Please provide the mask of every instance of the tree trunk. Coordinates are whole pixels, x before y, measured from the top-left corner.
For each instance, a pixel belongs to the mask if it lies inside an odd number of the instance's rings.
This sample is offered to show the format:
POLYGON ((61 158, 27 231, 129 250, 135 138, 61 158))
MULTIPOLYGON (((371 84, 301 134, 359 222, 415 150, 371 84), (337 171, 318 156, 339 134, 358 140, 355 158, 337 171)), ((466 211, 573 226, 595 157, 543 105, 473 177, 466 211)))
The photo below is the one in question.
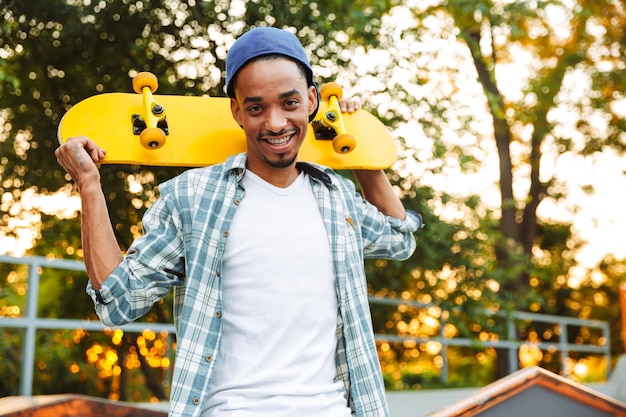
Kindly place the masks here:
MULTIPOLYGON (((512 139, 511 131, 506 119, 505 106, 504 100, 497 86, 493 69, 490 70, 486 61, 480 50, 480 32, 466 32, 463 36, 470 49, 472 58, 481 84, 486 97, 492 119, 495 140, 499 158, 499 171, 500 175, 499 184, 501 196, 501 220, 499 225, 502 238, 496 243, 495 250, 496 256, 501 269, 507 269, 507 265, 512 262, 508 251, 521 240, 520 229, 516 219, 516 207, 513 192, 513 170, 510 146, 512 139)), ((496 378, 499 379, 509 374, 513 370, 509 369, 510 353, 509 349, 496 349, 496 378)), ((520 276, 510 283, 503 283, 502 290, 516 294, 523 289, 525 278, 520 276)), ((511 339, 515 339, 517 335, 507 335, 511 339)))

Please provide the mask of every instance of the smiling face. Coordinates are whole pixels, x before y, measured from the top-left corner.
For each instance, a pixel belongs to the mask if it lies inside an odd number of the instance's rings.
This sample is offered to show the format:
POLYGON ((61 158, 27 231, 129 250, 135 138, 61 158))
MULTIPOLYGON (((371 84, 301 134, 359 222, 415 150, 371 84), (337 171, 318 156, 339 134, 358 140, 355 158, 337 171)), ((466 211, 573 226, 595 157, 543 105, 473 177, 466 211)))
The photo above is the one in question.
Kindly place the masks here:
POLYGON ((273 57, 268 59, 259 59, 247 64, 238 72, 235 87, 235 98, 231 99, 231 109, 234 119, 243 127, 246 137, 248 152, 247 168, 272 184, 283 187, 289 185, 298 174, 295 164, 299 149, 307 133, 309 117, 317 107, 317 93, 314 86, 308 87, 306 78, 301 68, 292 60, 280 57, 273 57))

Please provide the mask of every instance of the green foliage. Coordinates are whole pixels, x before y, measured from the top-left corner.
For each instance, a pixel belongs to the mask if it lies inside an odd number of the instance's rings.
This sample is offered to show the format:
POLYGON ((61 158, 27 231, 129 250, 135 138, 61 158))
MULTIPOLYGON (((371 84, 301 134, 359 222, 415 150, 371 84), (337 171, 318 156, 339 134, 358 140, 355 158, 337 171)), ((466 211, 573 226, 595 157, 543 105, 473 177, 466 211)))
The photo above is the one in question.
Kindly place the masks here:
MULTIPOLYGON (((0 329, 0 365, 0 396, 19 394, 21 354, 23 332, 19 330, 10 328, 0 329)), ((15 317, 25 310, 25 305, 24 298, 19 295, 26 289, 27 274, 23 269, 9 264, 0 264, 0 315, 4 317, 15 317)))
MULTIPOLYGON (((0 331, 0 373, 0 396, 19 394, 20 379, 19 379, 21 363, 23 340, 23 330, 3 327, 0 331)), ((26 310, 25 294, 27 289, 28 270, 18 265, 0 263, 0 317, 20 317, 26 310)))
MULTIPOLYGON (((63 188, 69 179, 55 161, 56 127, 65 111, 82 99, 98 93, 131 90, 130 77, 138 71, 151 71, 159 76, 159 94, 223 95, 224 52, 234 36, 254 25, 270 24, 298 29, 298 35, 318 53, 311 56, 313 62, 323 59, 334 63, 340 51, 348 45, 347 32, 356 43, 369 45, 376 42, 377 18, 391 4, 386 1, 363 1, 351 6, 344 2, 327 3, 321 11, 316 3, 294 3, 286 8, 284 2, 245 3, 241 14, 224 2, 133 1, 129 0, 89 2, 57 0, 48 2, 5 1, 0 4, 0 98, 0 159, 0 193, 5 204, 20 204, 25 190, 31 189, 40 194, 49 195, 63 188), (328 44, 325 54, 317 47, 328 44)), ((75 342, 72 332, 42 332, 38 337, 36 393, 53 393, 62 390, 107 396, 118 391, 122 397, 132 397, 110 379, 98 375, 94 364, 85 361, 84 352, 95 345, 105 345, 110 336, 82 338, 75 342)), ((120 247, 124 250, 140 232, 140 217, 158 194, 157 184, 177 174, 179 169, 147 167, 102 166, 101 180, 120 247), (140 188, 130 187, 131 181, 140 188)), ((68 271, 45 271, 42 281, 39 314, 44 317, 95 318, 90 300, 84 293, 86 276, 68 271)), ((30 253, 63 258, 81 258, 79 217, 75 215, 59 220, 54 211, 45 208, 34 214, 40 216, 38 244, 30 253)), ((9 332, 3 340, 0 371, 6 384, 0 395, 15 394, 20 381, 6 377, 19 378, 16 367, 21 339, 19 332, 9 332)), ((2 306, 24 306, 24 293, 16 294, 17 285, 7 285, 2 291, 2 306)), ((170 322, 171 299, 152 310, 143 320, 170 322)), ((17 234, 7 209, 0 220, 4 234, 17 234)), ((132 353, 135 344, 132 337, 115 349, 121 357, 132 353)), ((141 375, 125 376, 129 380, 159 379, 150 368, 143 367, 141 375)), ((140 395, 159 395, 153 390, 140 395)), ((14 276, 8 271, 2 276, 14 276)))
POLYGON ((7 329, 5 328, 0 331, 0 352, 2 352, 0 359, 0 375, 3 375, 0 379, 0 396, 12 396, 19 395, 21 364, 21 349, 23 345, 22 333, 13 329, 7 329))
MULTIPOLYGON (((7 119, 0 141, 0 154, 4 157, 1 172, 0 194, 10 193, 18 200, 22 190, 32 188, 41 193, 50 193, 60 188, 68 179, 54 159, 56 125, 68 107, 89 96, 103 92, 130 91, 130 75, 140 71, 151 71, 159 76, 159 92, 165 94, 200 94, 223 95, 224 49, 231 38, 248 26, 269 24, 300 28, 299 35, 314 50, 327 43, 325 62, 335 62, 346 42, 336 43, 337 34, 347 32, 360 44, 373 44, 376 38, 377 17, 391 5, 388 1, 363 1, 349 7, 347 2, 326 3, 321 11, 317 3, 292 3, 288 8, 281 2, 245 3, 244 13, 240 15, 221 2, 122 1, 80 2, 58 0, 47 2, 3 1, 0 12, 3 17, 1 45, 6 56, 1 62, 0 92, 7 119)), ((132 206, 127 201, 155 195, 157 184, 179 173, 179 169, 110 166, 102 168, 102 181, 120 244, 126 248, 136 234, 130 229, 137 224, 148 201, 132 206), (143 183, 144 193, 129 193, 125 181, 128 173, 147 174, 151 180, 143 183)), ((74 222, 72 234, 79 234, 78 222, 74 222)), ((0 218, 0 227, 6 226, 9 218, 0 218)))

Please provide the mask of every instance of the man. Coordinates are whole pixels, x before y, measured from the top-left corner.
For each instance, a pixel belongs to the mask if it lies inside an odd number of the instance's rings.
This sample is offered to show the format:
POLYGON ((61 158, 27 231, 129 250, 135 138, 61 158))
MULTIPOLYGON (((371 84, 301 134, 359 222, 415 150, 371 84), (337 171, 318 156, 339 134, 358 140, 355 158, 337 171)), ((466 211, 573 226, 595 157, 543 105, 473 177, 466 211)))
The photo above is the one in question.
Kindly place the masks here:
POLYGON ((274 28, 256 28, 238 38, 227 56, 226 81, 233 118, 244 128, 248 153, 232 156, 224 164, 188 171, 160 186, 161 196, 143 217, 144 232, 122 257, 111 227, 96 165, 105 152, 84 136, 67 142, 57 150, 57 158, 78 185, 82 201, 83 247, 90 281, 87 291, 92 296, 99 316, 106 325, 121 325, 138 318, 173 289, 177 347, 170 402, 170 415, 211 417, 234 416, 388 416, 382 378, 373 337, 362 257, 405 259, 415 250, 413 234, 422 224, 420 216, 405 210, 382 171, 354 171, 366 201, 356 193, 352 183, 324 167, 295 162, 309 122, 318 110, 319 98, 311 67, 300 43, 292 33, 274 28))

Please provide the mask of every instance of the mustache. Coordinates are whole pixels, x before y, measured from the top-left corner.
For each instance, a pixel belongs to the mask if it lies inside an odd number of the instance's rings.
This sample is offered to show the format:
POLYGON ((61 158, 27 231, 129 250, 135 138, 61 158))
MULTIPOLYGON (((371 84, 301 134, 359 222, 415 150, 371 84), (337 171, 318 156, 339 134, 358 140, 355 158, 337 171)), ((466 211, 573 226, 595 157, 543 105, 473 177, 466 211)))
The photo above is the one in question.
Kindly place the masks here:
POLYGON ((269 131, 261 132, 259 136, 261 138, 266 138, 278 137, 288 135, 295 134, 299 132, 299 129, 295 128, 286 128, 282 129, 278 132, 269 131))

